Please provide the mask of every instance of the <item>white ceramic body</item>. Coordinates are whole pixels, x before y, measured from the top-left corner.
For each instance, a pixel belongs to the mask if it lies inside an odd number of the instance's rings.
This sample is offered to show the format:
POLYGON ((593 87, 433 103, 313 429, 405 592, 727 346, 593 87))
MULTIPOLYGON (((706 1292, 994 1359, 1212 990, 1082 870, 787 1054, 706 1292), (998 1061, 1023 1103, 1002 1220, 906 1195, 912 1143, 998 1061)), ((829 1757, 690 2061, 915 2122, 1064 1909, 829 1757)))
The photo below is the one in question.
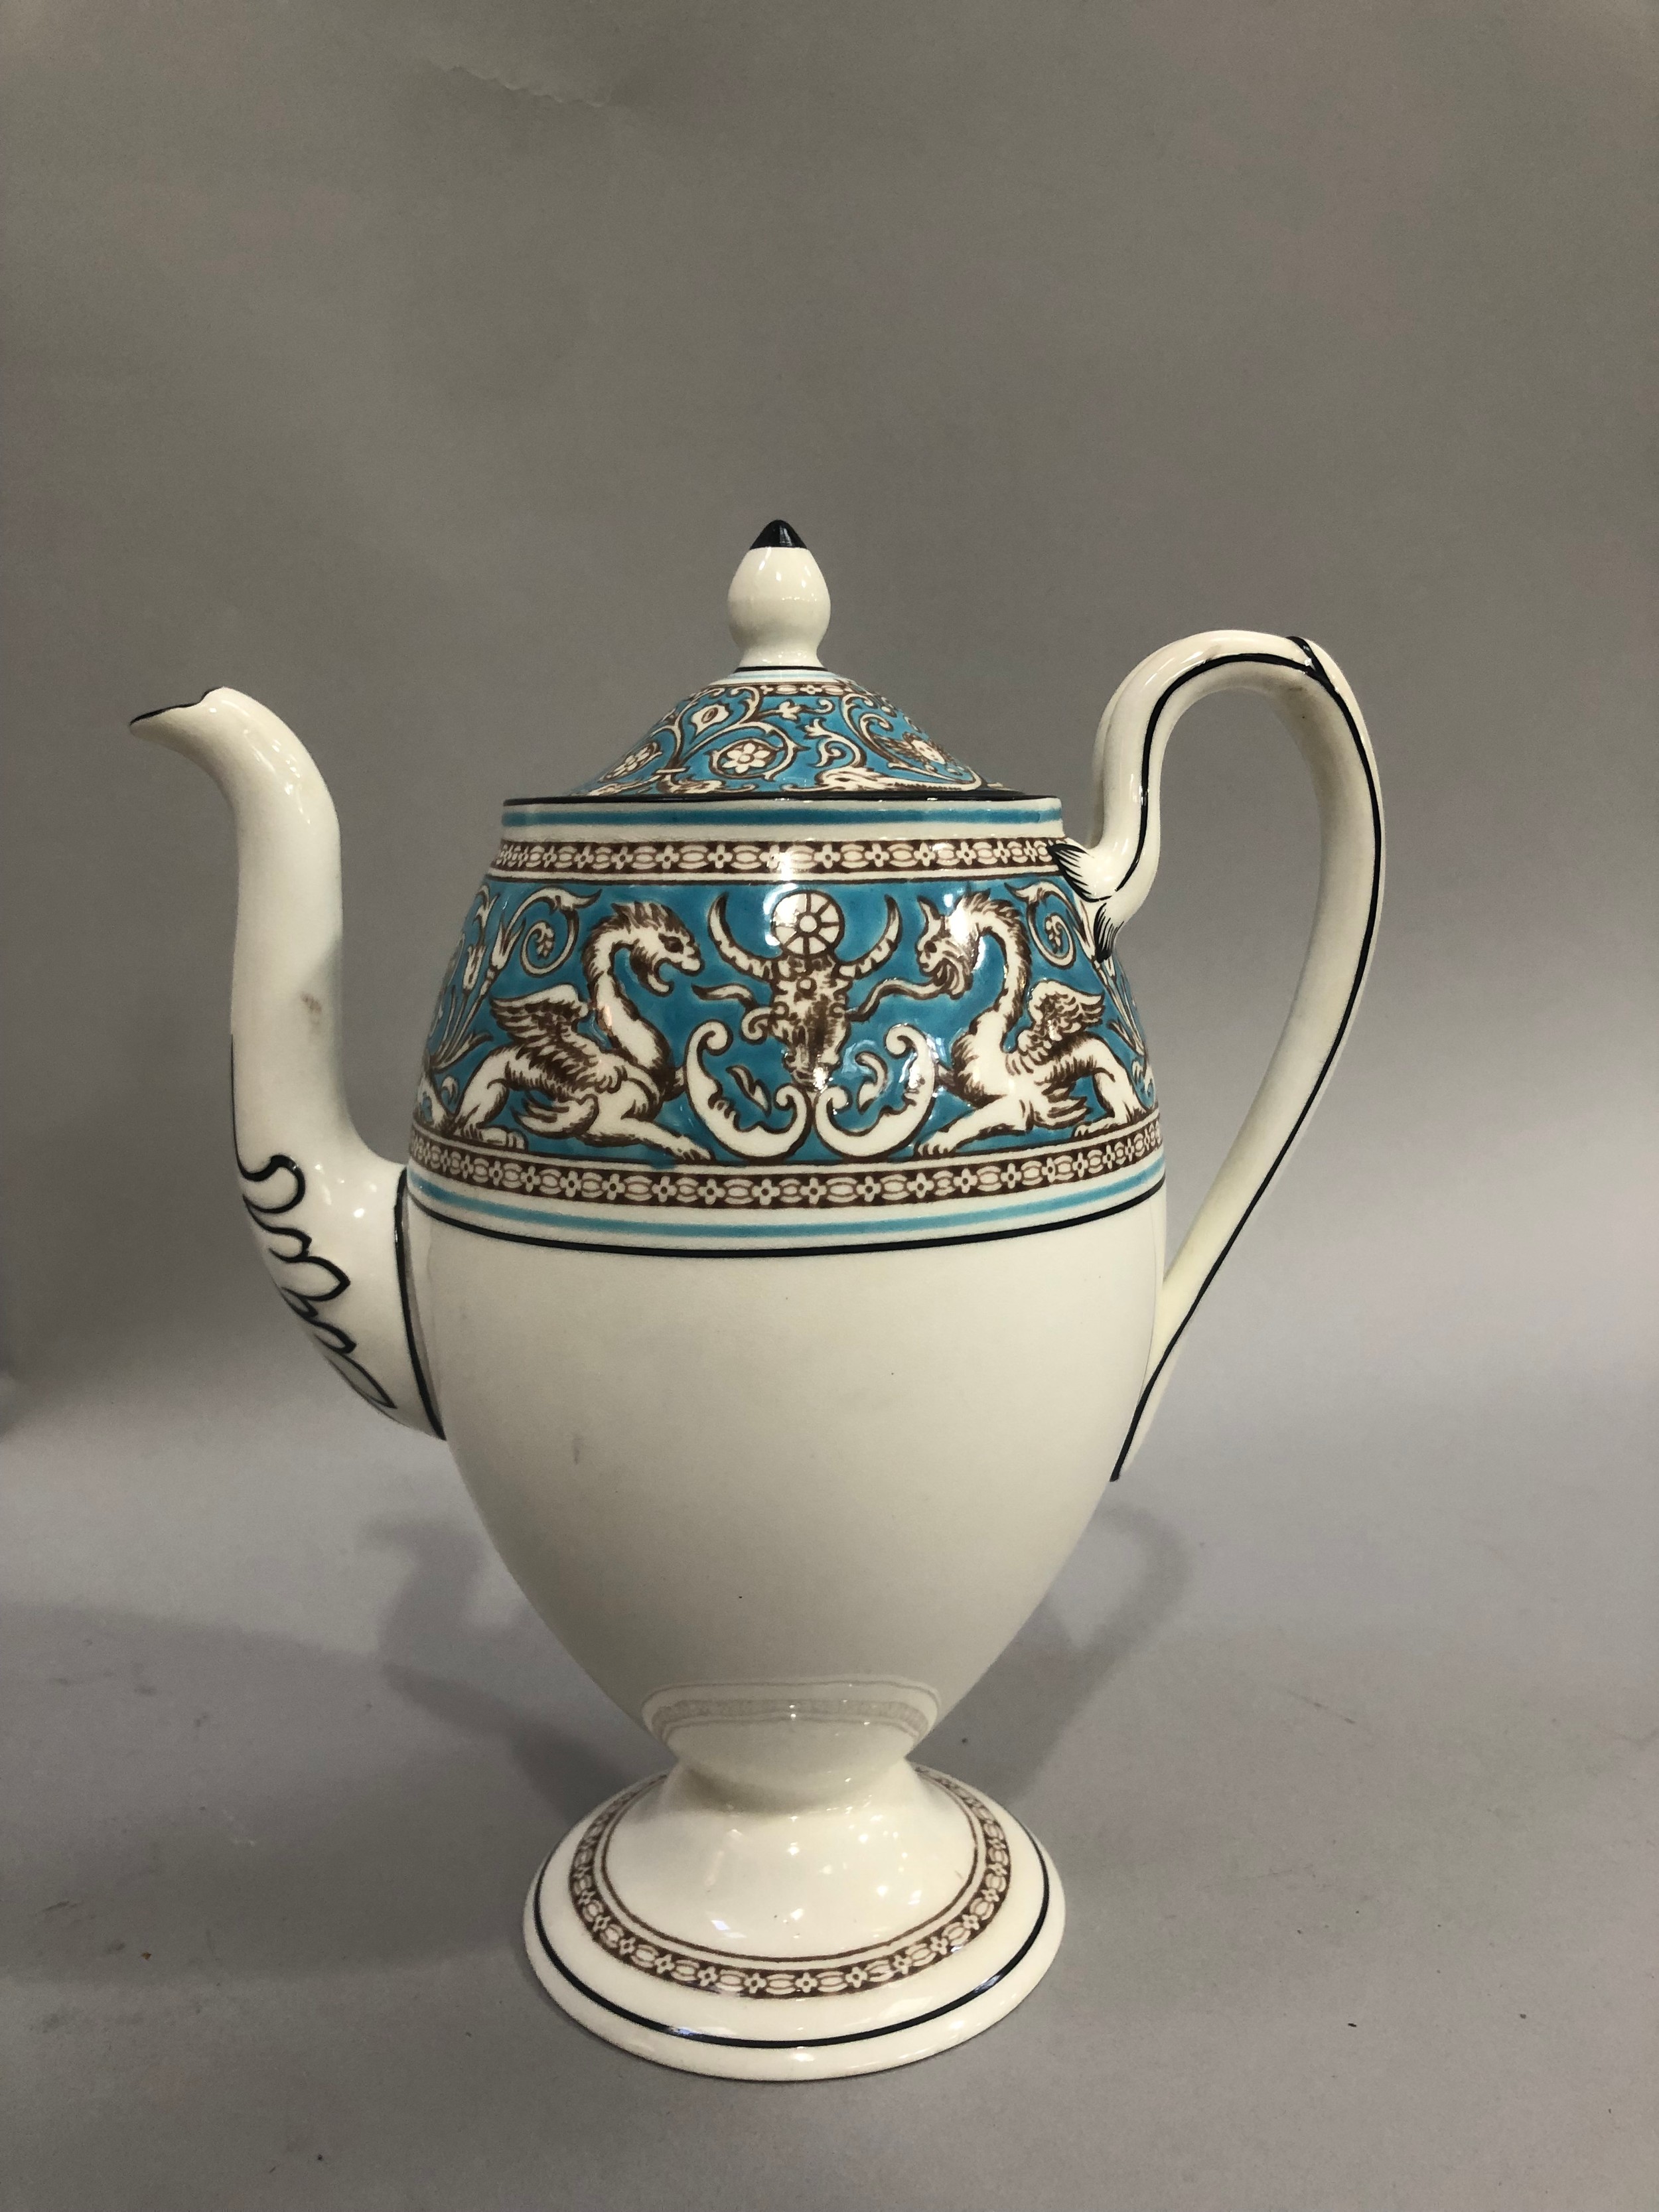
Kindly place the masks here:
MULTIPOLYGON (((527 1595, 572 1654, 622 1707, 645 1720, 652 1700, 711 1686, 859 1682, 915 1686, 929 1723, 963 1696, 1039 1601, 1106 1485, 1146 1375, 1164 1255, 1162 1190, 1128 1211, 1042 1235, 864 1253, 702 1260, 591 1252, 497 1242, 413 1214, 410 1240, 424 1334, 452 1449, 494 1541, 527 1595)), ((800 1721, 743 1731, 756 1738, 747 1755, 724 1740, 705 1759, 729 1781, 817 1801, 878 1771, 909 1742, 854 1744, 832 1724, 817 1747, 777 1740, 811 1733, 800 1721)), ((699 1764, 697 1730, 674 1749, 699 1764)))
MULTIPOLYGON (((1161 1188, 1116 1212, 1036 1233, 878 1249, 699 1258, 525 1243, 454 1225, 410 1204, 405 1173, 363 1146, 346 1114, 338 1059, 339 878, 334 811, 305 749, 268 709, 228 690, 144 720, 144 733, 203 763, 232 801, 243 866, 233 1008, 243 1201, 277 1287, 337 1371, 383 1413, 448 1439, 493 1540, 536 1607, 593 1678, 665 1743, 676 1766, 572 1832, 535 1879, 525 1921, 532 1966, 566 2010, 623 2046, 691 2069, 762 2079, 856 2072, 925 2056, 993 2024, 1030 1989, 1053 1955, 1064 1916, 1054 1868, 1015 1820, 958 1784, 911 1769, 907 1754, 1001 1650, 1036 1602, 1146 1426, 1192 1312, 1302 1130, 1347 1034, 1373 946, 1382 884, 1382 817, 1369 739, 1342 674, 1305 640, 1212 631, 1149 656, 1118 690, 1100 725, 1095 842, 1054 842, 1054 860, 1107 947, 1146 895, 1159 854, 1158 783, 1167 738, 1187 706, 1229 685, 1267 695, 1308 759, 1320 805, 1323 855, 1316 925, 1291 1011, 1245 1124, 1167 1273, 1161 1188)), ((744 626, 812 657, 828 607, 804 550, 787 547, 744 564, 734 604, 744 626)))

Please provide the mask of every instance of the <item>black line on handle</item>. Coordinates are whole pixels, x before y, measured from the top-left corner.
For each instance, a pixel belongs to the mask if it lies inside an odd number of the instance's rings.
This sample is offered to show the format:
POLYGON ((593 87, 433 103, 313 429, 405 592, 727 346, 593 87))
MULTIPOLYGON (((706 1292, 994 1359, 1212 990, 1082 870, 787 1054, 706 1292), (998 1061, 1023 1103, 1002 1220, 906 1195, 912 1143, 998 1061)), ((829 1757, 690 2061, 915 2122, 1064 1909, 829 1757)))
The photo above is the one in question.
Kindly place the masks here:
POLYGON ((1329 1049, 1290 1133, 1266 1171, 1146 1382, 1109 1480, 1120 1479, 1158 1382, 1202 1300, 1294 1143, 1324 1087, 1351 1022, 1369 968, 1380 904, 1383 846, 1380 798, 1375 772, 1353 716, 1311 643, 1294 635, 1290 641, 1308 656, 1308 666, 1283 657, 1264 654, 1238 654, 1206 662, 1175 680, 1160 697, 1149 723, 1143 754, 1140 832, 1134 859, 1118 887, 1131 878, 1146 841, 1150 808, 1149 764, 1158 720, 1170 698, 1182 685, 1213 667, 1242 664, 1287 668, 1312 678, 1335 703, 1352 738, 1364 777, 1370 807, 1373 840, 1372 879, 1364 933, 1347 1000, 1329 1049))

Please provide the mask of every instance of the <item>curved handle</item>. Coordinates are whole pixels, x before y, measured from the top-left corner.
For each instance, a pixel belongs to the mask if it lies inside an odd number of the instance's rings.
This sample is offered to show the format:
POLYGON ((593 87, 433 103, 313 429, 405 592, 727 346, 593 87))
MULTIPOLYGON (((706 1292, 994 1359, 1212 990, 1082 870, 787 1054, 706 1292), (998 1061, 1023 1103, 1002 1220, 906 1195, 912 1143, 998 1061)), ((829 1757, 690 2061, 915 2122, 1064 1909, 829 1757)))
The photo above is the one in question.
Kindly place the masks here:
POLYGON ((1146 1431, 1186 1326, 1262 1194, 1291 1149, 1334 1067, 1359 999, 1375 940, 1384 877, 1382 821, 1375 762, 1358 706, 1336 664, 1304 639, 1219 629, 1182 640, 1146 659, 1121 685, 1103 717, 1097 741, 1095 844, 1066 848, 1060 862, 1077 891, 1097 906, 1094 923, 1106 950, 1150 891, 1159 857, 1161 762, 1170 733, 1186 709, 1218 690, 1245 688, 1267 696, 1297 742, 1315 781, 1322 830, 1322 866, 1311 938, 1286 1023, 1250 1109, 1160 1287, 1146 1380, 1112 1477, 1117 1479, 1146 1431))

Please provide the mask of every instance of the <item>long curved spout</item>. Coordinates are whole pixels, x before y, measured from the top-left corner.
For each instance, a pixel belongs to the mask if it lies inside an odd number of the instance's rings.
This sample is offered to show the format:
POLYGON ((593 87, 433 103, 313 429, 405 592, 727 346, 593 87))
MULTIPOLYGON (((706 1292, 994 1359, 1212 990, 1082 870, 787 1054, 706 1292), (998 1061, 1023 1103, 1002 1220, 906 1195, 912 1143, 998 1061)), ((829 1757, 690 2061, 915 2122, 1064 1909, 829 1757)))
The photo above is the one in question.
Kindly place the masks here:
POLYGON ((367 1146, 352 1124, 343 1091, 340 1044, 341 889, 338 822, 325 783, 302 744, 276 715, 242 693, 222 687, 192 705, 167 708, 136 720, 134 732, 193 759, 215 778, 232 807, 238 842, 239 897, 232 996, 235 1148, 246 1209, 266 1265, 283 1299, 336 1370, 376 1409, 414 1429, 441 1436, 403 1249, 404 1172, 367 1146))

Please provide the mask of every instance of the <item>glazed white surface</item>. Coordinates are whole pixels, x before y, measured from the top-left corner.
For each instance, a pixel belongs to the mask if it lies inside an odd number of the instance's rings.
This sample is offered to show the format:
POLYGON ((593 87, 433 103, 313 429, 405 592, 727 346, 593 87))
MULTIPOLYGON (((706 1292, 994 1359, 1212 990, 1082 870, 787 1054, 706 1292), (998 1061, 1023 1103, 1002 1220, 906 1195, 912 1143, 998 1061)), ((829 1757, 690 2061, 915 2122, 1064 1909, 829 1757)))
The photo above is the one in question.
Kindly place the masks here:
POLYGON ((1161 778, 1167 744, 1182 716, 1197 702, 1230 689, 1256 691, 1269 702, 1301 751, 1314 783, 1321 828, 1321 866, 1315 921, 1291 1006, 1252 1105, 1171 1264, 1160 1292, 1147 1393, 1129 1443, 1138 1447, 1169 1379, 1170 1361, 1182 1330, 1268 1182, 1288 1156, 1340 1056, 1369 970, 1384 882, 1383 828, 1375 760, 1357 698, 1332 657, 1305 640, 1239 629, 1215 629, 1176 641, 1141 660, 1112 696, 1098 726, 1094 757, 1094 842, 1074 859, 1074 883, 1117 929, 1136 914, 1152 887, 1161 852, 1161 778))
POLYGON ((277 1290, 350 1385, 392 1419, 428 1434, 432 1431, 415 1366, 398 1261, 401 1166, 374 1152, 351 1123, 341 1068, 342 894, 339 833, 335 809, 323 778, 301 741, 275 714, 243 693, 222 686, 195 702, 145 716, 132 726, 139 735, 193 760, 213 777, 230 805, 237 836, 238 904, 231 1008, 236 1149, 254 1237, 277 1290))
POLYGON ((968 1689, 1037 1603, 1100 1497, 1146 1372, 1164 1244, 1162 1192, 1122 1213, 1044 1234, 896 1251, 710 1261, 573 1251, 495 1241, 411 1213, 410 1250, 450 1445, 495 1542, 532 1603, 595 1680, 629 1712, 674 1686, 861 1676, 926 1686, 943 1712, 968 1689))
MULTIPOLYGON (((633 1923, 725 1963, 793 1957, 806 1970, 884 1942, 904 1949, 960 1897, 972 1836, 961 1808, 902 1756, 967 1690, 1036 1607, 1099 1501, 1144 1379, 1163 1266, 1163 1189, 1121 1213, 1042 1234, 865 1253, 686 1259, 507 1243, 412 1212, 412 1272, 452 1449, 498 1553, 559 1639, 618 1704, 646 1722, 679 1761, 664 1786, 629 1808, 607 1844, 610 1875, 633 1923)), ((532 1891, 525 1928, 532 1966, 554 1998, 599 2033, 660 2063, 747 2079, 811 2078, 878 2069, 933 2054, 994 2023, 1033 1986, 1055 1953, 1064 1914, 1057 1881, 1036 1845, 1005 1818, 1016 1879, 990 1927, 893 1984, 781 1999, 664 1979, 601 1946, 570 1904, 572 1833, 532 1891)))
POLYGON ((812 669, 823 665, 817 651, 830 620, 832 602, 817 560, 805 546, 752 548, 739 562, 728 590, 727 621, 739 654, 738 668, 761 666, 812 669))
MULTIPOLYGON (((1065 1926, 1064 1892, 1048 1855, 1002 1807, 973 1793, 1006 1839, 1006 1886, 995 1916, 981 1932, 921 1969, 836 1992, 771 1998, 710 1989, 641 1971, 596 1941, 572 1905, 570 1868, 589 1823, 579 1823, 537 1875, 526 1905, 523 1931, 532 1969, 551 1997, 587 2027, 637 2055, 682 2069, 757 2081, 835 2078, 902 2065, 951 2048, 994 2025, 1028 1994, 1054 1960, 1065 1926)), ((757 1814, 708 1807, 652 1821, 649 1814, 688 1778, 678 1771, 660 1790, 647 1790, 621 1819, 614 1840, 631 1842, 617 1881, 689 1927, 673 1931, 707 1943, 713 1935, 738 1966, 769 1943, 775 1959, 804 1894, 800 1864, 815 1853, 819 1874, 814 1949, 844 1954, 901 1930, 884 1895, 890 1874, 905 1884, 911 1926, 960 1892, 972 1857, 967 1821, 941 1782, 901 1765, 862 1802, 815 1815, 757 1814), (717 1923, 732 1914, 746 1918, 754 1932, 747 1944, 733 1944, 717 1923)))
POLYGON ((901 1938, 910 1928, 946 1909, 969 1875, 974 1855, 973 1830, 962 1808, 902 1759, 878 1777, 874 1786, 820 1809, 735 1808, 725 1790, 712 1790, 684 1765, 630 1808, 609 1840, 609 1871, 618 1892, 643 1920, 743 1960, 797 1960, 901 1938), (685 1881, 685 1860, 695 1865, 695 1882, 685 1881))
MULTIPOLYGON (((1103 832, 1093 848, 1055 846, 1055 860, 1111 936, 1144 897, 1158 861, 1158 785, 1168 732, 1191 700, 1235 684, 1267 690, 1304 750, 1320 800, 1323 861, 1314 933, 1289 1019, 1250 1113, 1168 1275, 1162 1182, 1116 1212, 1057 1229, 886 1249, 689 1257, 521 1241, 404 1206, 401 1176, 358 1139, 343 1106, 338 1047, 339 862, 332 805, 304 748, 269 711, 230 691, 149 720, 146 732, 202 762, 232 799, 243 870, 233 1023, 244 1088, 237 1115, 244 1183, 265 1194, 270 1161, 297 1184, 292 1204, 249 1207, 278 1287, 334 1364, 414 1426, 434 1397, 461 1471, 501 1557, 538 1611, 597 1682, 669 1746, 679 1763, 665 1784, 617 1816, 615 1942, 689 1946, 726 1962, 799 1942, 806 1972, 875 1942, 917 1951, 903 1990, 770 1993, 696 1984, 725 1967, 682 1948, 668 1980, 605 1948, 557 1884, 580 1838, 568 1838, 531 1894, 526 1937, 544 1984, 600 2034, 669 2063, 745 2076, 866 2070, 924 2056, 998 2018, 1043 1971, 1059 1936, 1058 1892, 1027 1838, 1021 1905, 960 1941, 941 1937, 963 1871, 960 1813, 911 1771, 903 1754, 972 1685, 1037 1606, 1157 1401, 1180 1330, 1305 1121, 1345 1037, 1370 957, 1382 888, 1381 819, 1368 739, 1341 676, 1302 641, 1213 631, 1152 655, 1115 696, 1098 741, 1103 832), (795 2045, 754 2048, 777 2003, 811 2013, 795 2045), (586 1963, 574 1979, 547 1933, 549 1917, 586 1963), (393 1382, 385 1389, 350 1358, 366 1347, 393 1382), (671 2009, 640 2016, 647 1991, 671 2009)), ((810 555, 751 553, 732 586, 738 644, 800 662, 829 605, 810 555)))

